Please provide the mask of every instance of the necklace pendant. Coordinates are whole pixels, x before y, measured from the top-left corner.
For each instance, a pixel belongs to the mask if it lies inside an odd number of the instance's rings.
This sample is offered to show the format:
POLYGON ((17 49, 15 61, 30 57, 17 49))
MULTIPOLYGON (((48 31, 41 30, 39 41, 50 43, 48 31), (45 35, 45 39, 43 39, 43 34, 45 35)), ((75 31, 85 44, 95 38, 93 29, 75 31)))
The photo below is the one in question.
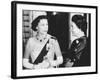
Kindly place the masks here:
POLYGON ((42 42, 42 40, 39 41, 42 42))

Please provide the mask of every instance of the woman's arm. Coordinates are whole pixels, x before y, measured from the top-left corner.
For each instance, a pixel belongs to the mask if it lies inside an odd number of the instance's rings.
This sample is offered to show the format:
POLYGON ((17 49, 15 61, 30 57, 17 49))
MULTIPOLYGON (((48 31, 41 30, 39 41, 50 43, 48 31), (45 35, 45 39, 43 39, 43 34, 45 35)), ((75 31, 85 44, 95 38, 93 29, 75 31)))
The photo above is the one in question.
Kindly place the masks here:
POLYGON ((23 65, 25 68, 32 69, 34 68, 33 64, 30 63, 29 60, 30 53, 31 49, 30 51, 31 47, 30 45, 31 43, 31 39, 29 39, 26 45, 25 50, 23 61, 23 65))
POLYGON ((23 58, 23 66, 28 69, 33 69, 34 68, 33 64, 29 63, 29 59, 25 58, 23 58))
POLYGON ((54 59, 50 60, 51 66, 57 66, 63 63, 63 59, 62 54, 60 48, 60 47, 57 40, 56 40, 54 44, 54 53, 56 56, 56 60, 52 60, 54 59))

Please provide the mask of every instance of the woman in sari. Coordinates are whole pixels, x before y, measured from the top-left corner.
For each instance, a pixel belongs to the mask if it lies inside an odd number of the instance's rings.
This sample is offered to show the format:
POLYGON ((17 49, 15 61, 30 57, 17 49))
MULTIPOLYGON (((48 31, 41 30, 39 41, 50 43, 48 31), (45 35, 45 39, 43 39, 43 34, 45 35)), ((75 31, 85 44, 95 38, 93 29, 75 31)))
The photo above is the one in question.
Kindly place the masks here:
POLYGON ((23 66, 28 69, 37 69, 52 68, 58 66, 63 63, 63 59, 59 45, 57 39, 53 36, 52 36, 46 32, 48 32, 48 21, 47 16, 41 15, 43 16, 38 16, 32 23, 32 28, 35 32, 36 30, 36 35, 30 38, 29 39, 26 46, 25 51, 24 57, 23 60, 23 66), (56 60, 55 58, 56 55, 56 60))

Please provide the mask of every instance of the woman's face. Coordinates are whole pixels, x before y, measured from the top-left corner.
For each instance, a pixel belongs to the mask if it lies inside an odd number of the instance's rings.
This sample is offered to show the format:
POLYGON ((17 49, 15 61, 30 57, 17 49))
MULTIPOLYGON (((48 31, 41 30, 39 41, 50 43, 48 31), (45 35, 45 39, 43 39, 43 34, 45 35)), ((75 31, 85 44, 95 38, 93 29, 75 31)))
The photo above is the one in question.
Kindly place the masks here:
POLYGON ((71 24, 71 31, 73 35, 77 35, 81 34, 81 31, 73 21, 71 24))
POLYGON ((41 19, 38 24, 37 29, 38 32, 42 34, 47 34, 48 30, 48 23, 47 19, 41 19))

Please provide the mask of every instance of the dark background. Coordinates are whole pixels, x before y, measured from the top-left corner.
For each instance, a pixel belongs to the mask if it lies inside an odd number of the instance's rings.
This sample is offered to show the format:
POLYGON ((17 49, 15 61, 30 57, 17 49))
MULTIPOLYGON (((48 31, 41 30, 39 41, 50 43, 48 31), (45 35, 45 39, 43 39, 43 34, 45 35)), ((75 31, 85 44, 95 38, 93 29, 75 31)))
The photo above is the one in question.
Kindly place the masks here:
POLYGON ((54 16, 52 12, 48 12, 47 14, 49 19, 48 20, 49 25, 49 29, 48 33, 56 37, 59 43, 62 53, 66 52, 68 48, 69 44, 69 13, 56 12, 58 13, 55 15, 54 16))

